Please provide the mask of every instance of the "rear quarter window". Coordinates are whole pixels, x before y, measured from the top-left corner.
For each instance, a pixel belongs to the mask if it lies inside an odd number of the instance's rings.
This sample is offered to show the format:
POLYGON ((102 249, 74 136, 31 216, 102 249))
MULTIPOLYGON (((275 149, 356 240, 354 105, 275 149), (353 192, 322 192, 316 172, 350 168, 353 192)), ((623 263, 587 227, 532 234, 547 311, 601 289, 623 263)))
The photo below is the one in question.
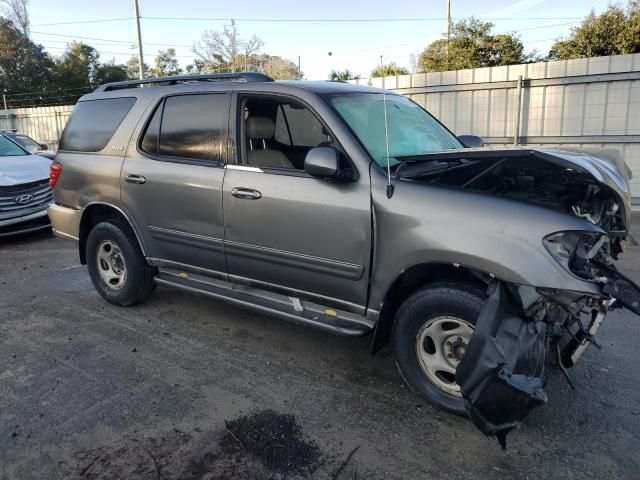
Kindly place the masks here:
POLYGON ((83 101, 77 104, 63 133, 60 143, 59 149, 66 151, 95 152, 103 150, 115 132, 135 103, 136 99, 131 97, 83 101))

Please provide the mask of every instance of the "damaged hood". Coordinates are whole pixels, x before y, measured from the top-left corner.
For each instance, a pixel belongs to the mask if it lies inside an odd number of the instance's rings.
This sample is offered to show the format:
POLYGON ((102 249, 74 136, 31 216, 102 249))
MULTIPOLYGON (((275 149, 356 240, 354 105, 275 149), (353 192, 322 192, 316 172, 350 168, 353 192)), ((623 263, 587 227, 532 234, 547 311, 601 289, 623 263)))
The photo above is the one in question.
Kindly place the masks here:
POLYGON ((630 182, 632 175, 631 171, 624 161, 619 151, 614 149, 585 149, 577 150, 536 147, 525 149, 537 152, 552 162, 568 168, 575 168, 590 175, 593 179, 614 191, 622 201, 628 226, 631 213, 631 191, 630 182))
POLYGON ((631 214, 630 171, 618 151, 609 149, 576 150, 541 147, 483 148, 473 149, 457 149, 421 155, 398 157, 400 163, 394 174, 396 178, 410 178, 422 182, 486 193, 495 196, 502 196, 548 207, 588 219, 593 223, 601 225, 603 218, 613 215, 619 218, 613 226, 618 230, 628 230, 631 214))
POLYGON ((7 186, 11 186, 29 183, 49 178, 49 169, 51 164, 51 160, 37 155, 20 155, 18 156, 0 156, 0 187, 7 186))

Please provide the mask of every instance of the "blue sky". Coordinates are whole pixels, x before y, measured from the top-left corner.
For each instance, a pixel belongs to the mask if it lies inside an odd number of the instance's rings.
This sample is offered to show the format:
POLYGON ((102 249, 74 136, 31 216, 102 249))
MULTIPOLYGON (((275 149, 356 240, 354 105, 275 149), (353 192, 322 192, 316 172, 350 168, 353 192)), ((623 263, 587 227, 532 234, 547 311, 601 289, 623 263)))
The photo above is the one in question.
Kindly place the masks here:
MULTIPOLYGON (((383 54, 385 63, 393 61, 408 68, 410 54, 419 52, 431 41, 438 38, 446 27, 445 17, 446 0, 412 0, 355 2, 332 0, 309 2, 298 0, 215 2, 204 0, 139 0, 142 17, 170 17, 175 19, 142 18, 142 27, 145 62, 151 64, 159 49, 175 47, 183 67, 193 60, 192 45, 200 39, 203 30, 220 30, 226 21, 215 19, 236 18, 242 36, 255 34, 264 41, 263 52, 296 60, 300 56, 303 71, 307 79, 325 79, 331 69, 349 69, 366 77, 383 54), (422 19, 418 21, 348 22, 298 22, 252 21, 250 19, 422 19)), ((76 39, 91 44, 101 52, 102 59, 124 62, 135 52, 136 34, 132 0, 89 1, 85 0, 30 0, 29 4, 32 26, 32 37, 52 54, 59 55, 67 43, 76 39), (114 20, 102 22, 78 23, 94 20, 114 20)), ((519 32, 527 50, 538 49, 545 54, 554 39, 567 35, 571 26, 594 9, 599 13, 607 7, 608 0, 518 0, 508 1, 486 0, 452 0, 452 18, 475 16, 495 23, 494 32, 519 32)))

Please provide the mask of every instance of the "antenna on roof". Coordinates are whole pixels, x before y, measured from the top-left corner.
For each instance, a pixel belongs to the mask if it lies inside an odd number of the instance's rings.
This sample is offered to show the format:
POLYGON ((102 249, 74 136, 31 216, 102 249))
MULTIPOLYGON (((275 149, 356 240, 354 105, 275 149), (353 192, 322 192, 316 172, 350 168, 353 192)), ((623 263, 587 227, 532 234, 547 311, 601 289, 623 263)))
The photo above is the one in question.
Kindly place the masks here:
MULTIPOLYGON (((383 77, 383 95, 384 117, 385 135, 386 153, 387 173, 388 181, 386 189, 386 193, 389 200, 393 195, 394 191, 394 187, 391 182, 390 161, 389 149, 388 128, 387 104, 386 101, 386 91, 384 83, 384 75, 383 77)), ((383 57, 384 56, 380 55, 381 70, 384 70, 383 61, 383 57)))

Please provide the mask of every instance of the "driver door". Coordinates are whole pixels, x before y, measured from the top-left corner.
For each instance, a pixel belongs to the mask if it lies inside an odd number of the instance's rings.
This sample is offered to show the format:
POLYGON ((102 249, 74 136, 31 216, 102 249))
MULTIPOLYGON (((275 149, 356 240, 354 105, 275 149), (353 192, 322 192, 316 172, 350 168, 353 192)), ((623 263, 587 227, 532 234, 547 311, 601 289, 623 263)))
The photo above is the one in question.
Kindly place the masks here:
MULTIPOLYGON (((291 296, 309 299, 323 305, 335 305, 339 308, 363 314, 366 304, 371 236, 369 177, 363 174, 357 181, 346 183, 330 182, 312 177, 304 171, 301 156, 316 145, 334 142, 329 132, 310 107, 295 99, 281 96, 241 95, 238 100, 238 156, 236 165, 228 165, 223 188, 225 235, 225 252, 230 281, 254 284, 260 287, 285 292, 291 296), (289 161, 281 161, 286 167, 260 163, 262 158, 283 157, 289 161), (261 155, 252 154, 252 148, 271 150, 261 155), (247 124, 260 124, 260 129, 247 130, 247 124), (249 134, 261 135, 265 138, 248 138, 249 134), (297 117, 287 116, 287 111, 294 111, 297 117)), ((354 168, 345 156, 344 161, 347 168, 354 168)))

